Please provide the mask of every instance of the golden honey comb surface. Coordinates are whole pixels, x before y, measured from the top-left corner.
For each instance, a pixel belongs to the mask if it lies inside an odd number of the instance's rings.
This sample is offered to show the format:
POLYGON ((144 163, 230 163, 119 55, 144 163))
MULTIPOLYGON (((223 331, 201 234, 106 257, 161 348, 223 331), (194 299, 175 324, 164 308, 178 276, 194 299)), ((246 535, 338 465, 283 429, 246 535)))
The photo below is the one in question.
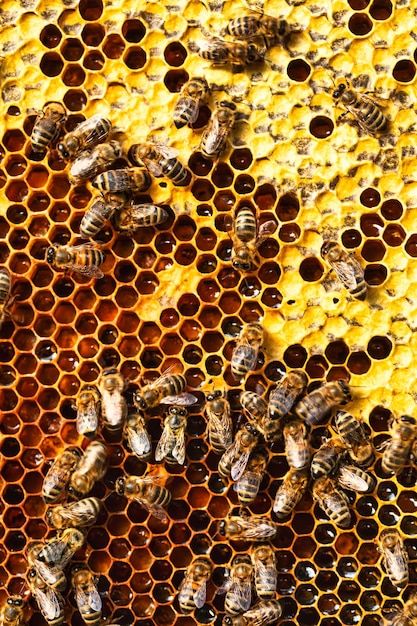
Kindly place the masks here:
MULTIPOLYGON (((104 509, 80 556, 98 576, 105 620, 122 624, 187 624, 221 621, 224 596, 215 594, 235 553, 247 550, 247 544, 226 542, 216 532, 216 523, 239 504, 232 486, 224 488, 217 474, 218 458, 207 444, 203 390, 227 387, 236 419, 241 386, 230 374, 230 356, 241 325, 261 320, 266 336, 256 370, 245 379, 246 390, 266 391, 289 369, 300 367, 309 375, 309 390, 326 380, 349 379, 354 392, 348 410, 366 420, 376 448, 387 438, 391 415, 415 414, 416 226, 415 137, 416 115, 416 20, 414 3, 383 0, 341 2, 264 2, 263 10, 300 27, 286 45, 269 48, 264 62, 234 72, 230 66, 213 67, 192 51, 202 38, 220 33, 230 19, 248 10, 241 2, 122 2, 56 2, 3 2, 0 13, 1 109, 1 172, 0 261, 13 275, 11 315, 1 326, 1 520, 0 577, 3 599, 24 589, 27 542, 48 537, 41 486, 50 461, 67 445, 82 444, 75 427, 74 404, 81 384, 96 382, 103 368, 117 366, 129 382, 128 402, 139 385, 171 367, 187 376, 188 390, 197 395, 199 404, 189 408, 186 467, 170 466, 172 500, 164 523, 114 492, 115 479, 123 474, 143 474, 146 466, 129 453, 122 441, 109 442, 111 467, 92 493, 104 500, 104 509), (117 233, 108 223, 97 236, 107 253, 102 280, 90 280, 76 273, 58 273, 44 261, 48 246, 77 241, 80 221, 94 194, 90 183, 70 185, 67 166, 53 149, 42 159, 31 151, 29 139, 37 111, 50 100, 64 102, 68 112, 65 132, 95 113, 111 119, 124 149, 146 140, 174 147, 193 175, 190 186, 176 187, 167 179, 155 178, 146 194, 170 212, 166 223, 138 230, 133 236, 117 233), (278 230, 259 248, 259 268, 244 276, 231 268, 227 217, 242 206, 251 206, 260 220, 275 219, 278 230), (379 99, 390 121, 386 131, 370 136, 331 98, 335 79, 348 77, 356 89, 379 99), (337 238, 364 266, 368 293, 364 302, 352 299, 319 255, 324 238, 337 238), (215 568, 206 606, 192 616, 180 615, 176 595, 184 570, 196 555, 209 554, 215 568), (234 98, 240 115, 220 160, 204 159, 197 150, 205 121, 221 97, 234 98), (171 116, 183 82, 202 74, 214 88, 195 128, 176 129, 171 116)), ((401 605, 415 582, 415 468, 410 465, 389 480, 380 471, 380 450, 373 470, 378 485, 372 494, 351 496, 352 524, 341 531, 323 515, 308 491, 273 543, 278 554, 278 594, 283 606, 282 623, 374 626, 384 610, 401 605), (400 529, 410 557, 410 584, 404 593, 388 582, 374 540, 384 525, 400 529)), ((274 494, 288 468, 280 441, 272 445, 268 472, 251 512, 270 516, 274 494)), ((161 432, 162 411, 155 411, 148 424, 155 447, 161 432)), ((68 592, 68 623, 83 623, 68 592)), ((326 426, 314 429, 313 447, 318 448, 326 426)), ((33 603, 32 624, 43 622, 33 603)))

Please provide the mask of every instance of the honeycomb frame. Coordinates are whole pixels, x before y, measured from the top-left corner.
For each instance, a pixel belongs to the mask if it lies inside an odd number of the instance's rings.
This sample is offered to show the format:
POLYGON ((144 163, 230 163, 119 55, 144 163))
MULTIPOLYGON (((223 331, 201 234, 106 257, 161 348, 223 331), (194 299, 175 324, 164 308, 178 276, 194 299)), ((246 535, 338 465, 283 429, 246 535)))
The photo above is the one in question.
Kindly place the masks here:
MULTIPOLYGON (((415 467, 411 463, 397 476, 387 478, 380 471, 381 446, 388 439, 392 415, 415 414, 414 373, 417 238, 414 176, 417 48, 413 32, 417 19, 411 1, 353 0, 333 3, 291 0, 278 4, 268 0, 255 7, 300 27, 286 45, 269 48, 264 62, 235 71, 229 66, 215 68, 192 51, 203 37, 220 34, 228 20, 249 9, 245 2, 180 0, 175 4, 124 2, 122 11, 107 0, 84 0, 53 4, 30 0, 19 5, 7 2, 0 12, 2 152, 1 169, 0 262, 11 271, 13 302, 0 330, 1 432, 0 600, 25 589, 27 542, 49 537, 40 487, 50 462, 64 447, 83 443, 76 431, 74 403, 81 384, 96 382, 103 368, 117 365, 129 384, 125 397, 131 406, 134 390, 171 367, 187 376, 188 388, 199 400, 188 412, 186 467, 168 466, 172 499, 165 523, 115 493, 115 481, 124 473, 143 474, 147 466, 128 451, 123 441, 109 441, 109 471, 91 493, 103 499, 104 509, 79 556, 98 575, 105 622, 166 626, 221 622, 224 597, 218 593, 234 554, 248 550, 245 542, 227 542, 218 535, 216 523, 239 505, 234 491, 219 481, 216 456, 207 444, 204 394, 213 385, 227 388, 235 422, 239 420, 241 388, 264 393, 291 368, 304 368, 312 390, 325 380, 348 379, 355 394, 349 410, 365 419, 377 450, 375 491, 350 497, 352 524, 342 531, 326 518, 308 491, 272 542, 279 556, 278 592, 283 608, 281 623, 376 626, 382 614, 403 605, 416 583, 415 467), (71 185, 67 165, 53 148, 40 158, 29 147, 36 111, 53 99, 64 103, 68 112, 64 133, 97 112, 113 121, 126 153, 131 144, 149 140, 174 147, 192 174, 191 184, 183 188, 157 177, 145 195, 170 213, 166 223, 123 235, 107 224, 97 237, 107 252, 103 279, 92 280, 73 272, 57 272, 44 261, 47 247, 79 240, 79 224, 94 195, 91 183, 71 185), (244 276, 232 269, 228 217, 244 205, 252 208, 261 223, 274 218, 278 230, 259 247, 259 267, 244 276), (364 131, 330 96, 336 79, 347 77, 358 91, 379 99, 390 121, 387 131, 372 135, 364 131), (320 257, 321 243, 329 237, 338 239, 363 265, 369 294, 364 302, 352 299, 320 257), (202 130, 219 97, 233 98, 240 113, 226 148, 216 162, 202 157, 198 149, 202 130), (180 615, 176 595, 186 567, 199 554, 210 554, 214 569, 206 606, 191 616, 180 615), (375 540, 382 525, 400 529, 409 554, 410 583, 403 591, 393 586, 384 573, 375 540), (255 369, 241 386, 230 374, 230 356, 242 324, 261 320, 267 335, 255 369), (183 82, 194 75, 204 75, 214 88, 194 127, 174 128, 171 114, 183 82)), ((268 472, 250 512, 271 516, 272 499, 287 469, 282 442, 271 445, 268 472)), ((149 426, 154 448, 161 434, 162 410, 151 411, 149 426)), ((75 626, 83 623, 68 592, 67 621, 75 626)), ((314 428, 313 449, 319 446, 327 424, 314 428)), ((31 625, 45 623, 32 601, 31 625)))

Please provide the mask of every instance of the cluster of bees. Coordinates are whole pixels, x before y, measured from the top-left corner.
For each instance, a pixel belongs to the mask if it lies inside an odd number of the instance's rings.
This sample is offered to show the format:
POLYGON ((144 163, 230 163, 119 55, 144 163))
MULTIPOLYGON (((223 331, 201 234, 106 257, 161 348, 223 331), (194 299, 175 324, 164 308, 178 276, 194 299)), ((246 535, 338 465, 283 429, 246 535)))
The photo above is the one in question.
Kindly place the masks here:
MULTIPOLYGON (((97 521, 102 502, 88 495, 96 482, 104 476, 107 466, 107 445, 98 437, 101 429, 124 438, 130 451, 143 461, 151 460, 152 444, 147 428, 147 412, 163 404, 170 406, 154 454, 155 461, 183 465, 186 459, 187 407, 198 400, 186 391, 186 377, 167 371, 161 378, 142 387, 134 396, 134 411, 130 411, 123 394, 128 384, 115 368, 103 371, 97 385, 83 385, 77 401, 77 431, 90 441, 84 451, 70 448, 57 457, 45 477, 42 492, 45 503, 53 505, 47 514, 48 524, 57 531, 52 539, 30 543, 27 553, 29 587, 48 625, 58 626, 64 622, 64 605, 61 593, 66 589, 68 571, 80 614, 87 625, 98 626, 101 620, 101 600, 94 576, 85 563, 70 563, 76 551, 84 545, 88 528, 97 521)), ((277 491, 272 509, 280 521, 290 515, 312 481, 312 496, 337 527, 348 528, 352 521, 345 489, 365 494, 375 488, 375 479, 367 470, 374 460, 374 450, 362 422, 342 409, 335 413, 335 433, 311 456, 309 430, 351 400, 351 389, 344 380, 330 381, 304 396, 308 379, 302 370, 292 370, 270 391, 268 399, 254 392, 242 391, 240 401, 246 422, 234 435, 231 411, 225 389, 206 394, 207 434, 212 450, 219 455, 218 472, 225 481, 232 480, 242 508, 255 501, 269 461, 269 445, 283 438, 289 469, 277 491)), ((58 142, 57 150, 70 164, 70 180, 76 184, 88 180, 99 193, 87 210, 80 225, 80 238, 93 239, 109 219, 117 231, 134 232, 137 228, 164 223, 168 213, 159 205, 135 203, 135 195, 150 188, 151 176, 165 176, 175 185, 184 187, 190 184, 193 174, 182 164, 173 148, 146 143, 132 145, 126 155, 119 141, 109 138, 113 126, 109 120, 98 114, 85 120, 58 142), (123 159, 123 166, 109 169, 123 159)), ((252 543, 250 554, 236 554, 231 564, 229 581, 220 592, 225 594, 223 626, 258 626, 272 624, 280 618, 283 609, 276 597, 277 573, 274 549, 269 543, 276 535, 280 525, 267 517, 246 515, 242 512, 219 522, 219 534, 230 541, 244 540, 252 543), (259 601, 252 607, 253 585, 259 601)), ((244 15, 229 22, 222 37, 209 38, 196 46, 198 55, 216 65, 231 64, 234 68, 261 61, 270 47, 284 43, 299 30, 285 21, 263 15, 244 15)), ((252 209, 243 207, 227 225, 232 242, 232 266, 245 273, 255 268, 257 248, 277 227, 273 220, 259 225, 252 209)), ((94 243, 86 241, 78 245, 52 245, 46 252, 46 261, 58 270, 70 270, 100 279, 106 254, 94 243)), ((172 495, 161 482, 165 480, 151 471, 145 476, 121 476, 115 485, 119 494, 132 499, 162 520, 172 495)), ((388 474, 398 473, 417 451, 417 423, 410 415, 393 419, 391 435, 382 453, 382 470, 388 474)), ((373 99, 354 90, 345 79, 334 88, 334 103, 343 105, 364 132, 374 134, 385 129, 389 121, 373 99)), ((202 133, 199 150, 206 158, 219 159, 236 121, 237 107, 234 101, 224 99, 220 101, 202 133)), ((353 297, 362 300, 367 296, 363 268, 336 241, 328 240, 322 245, 321 254, 353 297)), ((177 592, 181 612, 188 614, 204 605, 212 568, 209 558, 199 557, 192 562, 177 592)), ((263 341, 262 325, 253 323, 243 326, 231 358, 231 372, 238 381, 254 370, 263 341)), ((176 128, 194 124, 211 89, 204 77, 195 76, 183 86, 172 116, 176 128)), ((385 571, 395 585, 404 586, 408 581, 408 559, 400 533, 388 528, 381 532, 377 543, 383 555, 385 571)), ((30 140, 34 153, 43 153, 59 136, 66 119, 66 110, 59 102, 50 102, 38 113, 30 140)), ((23 625, 24 602, 20 596, 11 596, 1 610, 0 622, 12 626, 23 625)), ((385 626, 412 624, 417 618, 417 596, 412 594, 402 610, 384 621, 385 626)), ((5 268, 0 268, 0 303, 2 317, 10 311, 11 276, 5 268)))

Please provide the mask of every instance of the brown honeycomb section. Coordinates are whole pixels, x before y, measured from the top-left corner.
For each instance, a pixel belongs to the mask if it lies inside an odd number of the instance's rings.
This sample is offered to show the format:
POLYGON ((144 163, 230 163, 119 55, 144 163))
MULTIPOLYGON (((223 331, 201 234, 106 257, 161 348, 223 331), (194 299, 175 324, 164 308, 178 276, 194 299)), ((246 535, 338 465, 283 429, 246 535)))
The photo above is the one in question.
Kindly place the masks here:
MULTIPOLYGON (((218 459, 207 441, 204 394, 214 383, 227 389, 235 424, 241 420, 239 398, 242 386, 230 373, 230 358, 242 324, 261 320, 267 336, 254 370, 245 380, 244 389, 266 393, 289 369, 302 368, 308 374, 310 392, 324 381, 346 379, 352 384, 353 400, 348 409, 364 419, 378 455, 373 469, 378 484, 371 494, 349 496, 353 520, 346 531, 331 523, 307 491, 272 543, 279 558, 277 591, 283 607, 282 624, 376 626, 383 612, 403 605, 416 583, 416 468, 411 464, 391 479, 382 473, 380 448, 389 436, 391 415, 415 414, 415 295, 417 244, 414 167, 415 79, 416 69, 415 16, 408 4, 379 0, 330 3, 290 2, 282 7, 286 20, 301 25, 301 33, 267 52, 265 63, 234 73, 230 67, 214 68, 192 52, 194 42, 225 27, 227 20, 247 10, 245 3, 181 1, 170 7, 153 2, 123 2, 123 8, 98 0, 53 4, 37 1, 1 11, 1 168, 0 263, 13 274, 11 313, 0 329, 1 434, 0 487, 0 599, 25 591, 27 543, 50 536, 40 489, 50 462, 65 446, 82 444, 75 428, 75 403, 81 384, 96 383, 104 368, 117 366, 129 384, 125 397, 131 407, 135 389, 171 367, 184 374, 197 403, 189 408, 185 467, 167 466, 172 499, 163 522, 114 491, 117 478, 124 474, 144 474, 147 465, 130 453, 122 441, 109 440, 109 470, 91 493, 104 501, 103 511, 78 556, 98 575, 105 622, 164 626, 221 623, 225 596, 215 591, 225 583, 233 556, 249 549, 246 542, 227 542, 217 534, 217 522, 239 507, 236 491, 218 477, 218 459), (76 273, 57 273, 44 261, 48 246, 77 241, 80 222, 94 195, 91 184, 70 185, 67 165, 54 148, 43 155, 33 153, 29 140, 38 109, 51 99, 63 102, 69 114, 63 132, 68 132, 87 117, 99 113, 113 121, 125 149, 148 139, 175 147, 194 178, 184 189, 160 177, 137 200, 157 202, 168 212, 167 222, 126 235, 106 224, 97 237, 105 249, 104 278, 94 281, 76 273), (273 219, 278 227, 259 247, 259 267, 244 276, 232 267, 228 217, 249 206, 261 224, 273 219), (335 78, 347 76, 360 93, 371 91, 380 99, 389 118, 389 130, 375 136, 365 133, 331 98, 335 78), (337 238, 364 266, 368 295, 365 302, 351 300, 319 255, 323 237, 337 238), (235 98, 240 115, 221 159, 213 162, 198 151, 201 134, 220 96, 235 98), (191 616, 180 615, 176 590, 193 558, 208 553, 214 568, 206 605, 191 616), (404 591, 394 587, 384 573, 375 540, 383 526, 400 529, 409 557, 410 584, 404 591), (176 130, 171 113, 183 83, 198 74, 216 86, 193 126, 176 130)), ((268 469, 250 513, 273 516, 271 504, 288 468, 281 439, 271 445, 268 469)), ((161 409, 151 411, 148 425, 154 450, 162 431, 161 409)), ((82 626, 72 592, 67 592, 67 623, 82 626)), ((317 450, 328 431, 324 424, 313 429, 312 448, 317 450)), ((32 601, 32 626, 45 624, 32 601)), ((262 5, 267 14, 276 15, 276 2, 262 5)))

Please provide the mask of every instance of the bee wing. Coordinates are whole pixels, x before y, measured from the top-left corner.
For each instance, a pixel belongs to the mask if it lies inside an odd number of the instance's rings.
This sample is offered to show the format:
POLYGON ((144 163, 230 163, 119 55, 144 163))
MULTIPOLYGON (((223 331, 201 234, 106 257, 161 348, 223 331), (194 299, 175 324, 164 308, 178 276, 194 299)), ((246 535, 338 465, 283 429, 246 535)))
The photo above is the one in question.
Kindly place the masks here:
POLYGON ((236 583, 235 588, 235 593, 239 603, 242 609, 246 611, 250 608, 251 602, 251 582, 246 582, 244 583, 236 583))
POLYGON ((100 596, 97 590, 94 585, 91 585, 87 592, 80 588, 76 588, 75 596, 77 605, 80 606, 87 606, 91 609, 95 611, 100 611, 102 607, 102 601, 100 596))
POLYGON ((165 425, 160 438, 156 447, 155 454, 155 460, 160 461, 164 459, 170 452, 171 430, 169 424, 165 425))
POLYGON ((298 395, 296 390, 290 389, 283 383, 276 386, 272 391, 270 395, 269 401, 275 402, 283 405, 288 412, 292 407, 298 395))
POLYGON ((175 158, 179 155, 179 151, 177 149, 170 146, 160 145, 158 145, 157 148, 159 151, 165 158, 170 159, 175 158))
POLYGON ((86 408, 79 410, 77 413, 76 419, 78 431, 80 434, 84 434, 86 432, 92 432, 96 430, 98 426, 98 415, 96 410, 94 406, 90 406, 86 408))
POLYGON ((70 170, 70 175, 75 178, 88 178, 92 176, 96 173, 97 165, 97 161, 91 153, 87 151, 84 151, 75 159, 71 165, 70 170))
POLYGON ((88 266, 83 266, 75 264, 69 264, 66 268, 82 274, 88 277, 93 278, 102 278, 104 275, 102 271, 99 267, 94 265, 88 266))
POLYGON ((227 133, 227 129, 219 125, 218 117, 215 114, 211 119, 209 127, 204 132, 202 138, 202 143, 204 143, 205 149, 207 153, 211 154, 216 152, 224 140, 225 136, 227 133))
POLYGON ((235 491, 239 491, 242 487, 242 479, 245 479, 250 478, 250 483, 253 487, 254 491, 256 489, 258 490, 261 482, 262 476, 258 473, 245 470, 240 479, 236 482, 235 482, 233 486, 235 491))
POLYGON ((34 589, 32 592, 38 604, 41 611, 45 618, 49 622, 53 622, 61 613, 61 605, 59 601, 57 593, 51 588, 47 588, 45 591, 40 589, 34 589))
POLYGON ((106 390, 102 390, 102 411, 104 407, 105 416, 107 420, 112 424, 117 425, 121 424, 123 417, 124 411, 123 411, 125 404, 123 396, 117 390, 111 393, 106 390))
POLYGON ((193 576, 190 572, 186 572, 184 578, 180 584, 179 588, 178 599, 181 604, 187 601, 189 597, 193 594, 193 576))
POLYGON ((91 143, 100 143, 106 139, 109 133, 109 129, 101 123, 99 124, 100 120, 102 120, 102 115, 97 114, 82 122, 76 127, 75 131, 82 131, 84 138, 84 144, 87 145, 91 143))
POLYGON ((394 548, 385 550, 384 553, 386 564, 386 568, 391 574, 394 580, 401 580, 404 576, 404 572, 408 567, 408 560, 405 551, 402 546, 400 542, 397 542, 394 548))
POLYGON ((242 475, 247 465, 250 455, 250 451, 245 451, 247 452, 242 453, 238 459, 233 465, 231 469, 231 477, 233 481, 237 481, 242 475))
POLYGON ((198 401, 197 397, 187 392, 183 392, 175 396, 166 396, 160 400, 160 404, 166 404, 184 406, 188 406, 194 404, 198 401))
POLYGON ((201 608, 204 606, 206 599, 206 591, 207 583, 206 579, 203 579, 199 584, 193 595, 194 602, 197 608, 201 608))
POLYGON ((135 429, 127 426, 126 431, 126 436, 129 446, 133 453, 140 457, 148 454, 151 450, 151 443, 149 435, 145 428, 135 429))
POLYGON ((177 437, 175 444, 172 451, 172 456, 177 460, 180 465, 184 464, 185 460, 185 437, 184 430, 181 430, 177 437))
POLYGON ((167 519, 167 513, 161 505, 155 504, 151 504, 145 500, 137 499, 135 498, 143 508, 144 508, 149 512, 157 519, 162 521, 167 519))
POLYGON ((370 484, 366 482, 366 480, 351 468, 345 466, 341 466, 338 475, 337 479, 340 485, 345 488, 350 489, 356 492, 367 492, 370 488, 370 484))
POLYGON ((142 160, 147 168, 154 176, 158 177, 162 175, 163 173, 161 166, 157 163, 145 157, 142 160))
POLYGON ((272 234, 274 233, 277 227, 277 223, 273 220, 269 220, 264 223, 260 225, 257 237, 257 246, 258 246, 266 239, 272 234))
POLYGON ((357 282, 356 278, 357 274, 353 265, 352 261, 356 262, 361 270, 359 263, 357 263, 355 259, 351 259, 350 263, 343 261, 331 263, 339 279, 348 289, 352 289, 356 287, 357 282))
POLYGON ((223 448, 228 448, 232 442, 232 423, 230 417, 230 409, 228 412, 223 414, 220 419, 212 413, 209 417, 213 430, 215 430, 219 439, 219 442, 223 448))

